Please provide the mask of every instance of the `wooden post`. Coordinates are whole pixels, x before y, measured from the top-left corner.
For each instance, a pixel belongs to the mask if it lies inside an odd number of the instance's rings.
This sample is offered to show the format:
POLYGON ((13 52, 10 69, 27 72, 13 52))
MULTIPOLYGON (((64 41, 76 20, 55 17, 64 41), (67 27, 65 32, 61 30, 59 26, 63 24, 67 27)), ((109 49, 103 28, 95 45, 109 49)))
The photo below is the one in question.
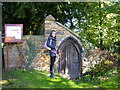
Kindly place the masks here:
POLYGON ((6 43, 6 69, 8 69, 8 63, 9 65, 8 56, 8 43, 6 43))
POLYGON ((22 41, 20 44, 20 67, 22 70, 23 66, 22 63, 23 65, 22 56, 22 41))

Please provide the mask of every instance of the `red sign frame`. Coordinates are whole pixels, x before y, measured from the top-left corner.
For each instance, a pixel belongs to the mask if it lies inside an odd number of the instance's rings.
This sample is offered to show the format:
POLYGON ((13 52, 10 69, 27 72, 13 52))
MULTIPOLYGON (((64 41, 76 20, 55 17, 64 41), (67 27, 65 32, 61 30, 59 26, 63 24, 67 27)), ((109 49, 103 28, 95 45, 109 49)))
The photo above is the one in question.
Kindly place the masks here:
POLYGON ((23 24, 5 24, 5 37, 4 42, 8 43, 9 42, 23 42, 22 37, 23 39, 23 24))

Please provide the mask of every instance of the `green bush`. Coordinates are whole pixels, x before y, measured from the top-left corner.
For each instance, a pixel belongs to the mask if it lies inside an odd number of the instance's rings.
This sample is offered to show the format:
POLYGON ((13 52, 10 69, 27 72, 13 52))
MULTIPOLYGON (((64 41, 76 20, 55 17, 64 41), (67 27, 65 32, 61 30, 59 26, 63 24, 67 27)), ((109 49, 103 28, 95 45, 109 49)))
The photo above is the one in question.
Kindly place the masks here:
POLYGON ((93 73, 93 75, 97 73, 102 73, 107 71, 111 69, 116 67, 117 65, 118 59, 120 58, 119 55, 114 54, 107 51, 105 51, 97 50, 99 51, 95 50, 97 51, 94 50, 88 59, 90 62, 89 66, 90 66, 89 70, 86 72, 91 72, 92 75, 93 73), (94 61, 95 64, 93 64, 94 61), (92 56, 92 60, 91 58, 92 56))

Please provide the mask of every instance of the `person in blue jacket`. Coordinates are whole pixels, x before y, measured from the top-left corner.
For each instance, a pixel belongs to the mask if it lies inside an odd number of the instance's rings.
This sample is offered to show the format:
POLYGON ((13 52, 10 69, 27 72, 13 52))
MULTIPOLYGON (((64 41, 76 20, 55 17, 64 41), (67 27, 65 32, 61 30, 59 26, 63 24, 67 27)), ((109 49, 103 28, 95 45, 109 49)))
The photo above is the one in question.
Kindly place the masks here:
POLYGON ((50 37, 49 35, 47 42, 47 46, 51 48, 51 50, 49 50, 50 56, 50 75, 51 73, 50 77, 55 78, 54 71, 54 63, 56 59, 57 50, 56 49, 56 31, 54 30, 50 33, 50 37))

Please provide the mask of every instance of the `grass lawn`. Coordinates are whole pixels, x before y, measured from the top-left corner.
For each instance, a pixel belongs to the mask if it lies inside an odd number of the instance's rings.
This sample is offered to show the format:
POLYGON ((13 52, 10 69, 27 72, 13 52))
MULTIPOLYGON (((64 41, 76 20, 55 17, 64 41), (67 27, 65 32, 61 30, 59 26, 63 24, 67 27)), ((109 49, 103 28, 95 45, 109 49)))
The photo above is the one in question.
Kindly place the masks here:
POLYGON ((98 77, 96 77, 97 79, 93 78, 95 79, 89 79, 89 76, 86 76, 77 80, 71 81, 73 80, 68 80, 64 78, 63 78, 57 74, 56 75, 56 79, 51 78, 49 77, 49 73, 44 71, 30 70, 25 70, 18 69, 14 70, 10 70, 6 72, 4 72, 2 76, 3 76, 3 80, 0 83, 1 83, 3 88, 118 88, 118 86, 117 79, 118 79, 115 70, 113 75, 113 73, 109 73, 107 74, 109 78, 105 77, 103 80, 103 77, 99 77, 99 78, 99 82, 96 81, 98 78, 98 77))

